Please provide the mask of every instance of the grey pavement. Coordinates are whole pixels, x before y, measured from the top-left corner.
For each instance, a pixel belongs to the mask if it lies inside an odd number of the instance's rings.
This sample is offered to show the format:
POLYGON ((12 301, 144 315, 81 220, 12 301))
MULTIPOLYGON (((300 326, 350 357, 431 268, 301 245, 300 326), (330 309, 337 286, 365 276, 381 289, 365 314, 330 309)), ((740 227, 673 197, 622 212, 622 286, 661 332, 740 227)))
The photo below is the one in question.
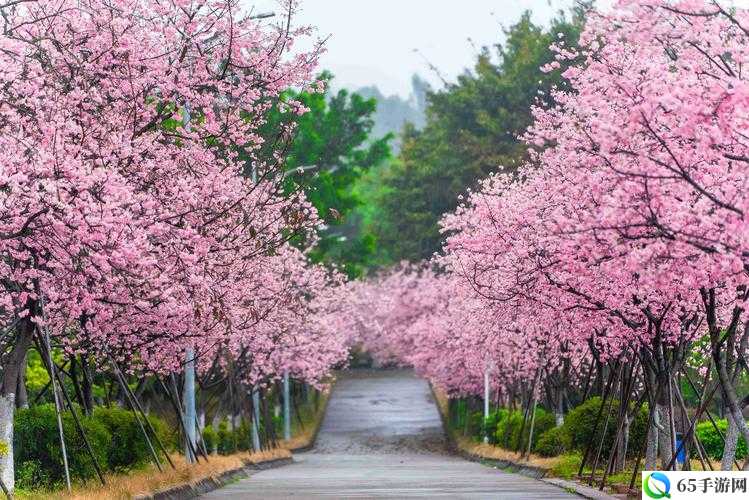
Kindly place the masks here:
POLYGON ((558 487, 517 474, 507 473, 447 454, 439 414, 427 383, 407 371, 356 371, 343 374, 335 385, 314 451, 295 455, 293 464, 260 472, 207 495, 204 499, 311 499, 328 498, 351 499, 378 498, 535 499, 580 498, 558 487))

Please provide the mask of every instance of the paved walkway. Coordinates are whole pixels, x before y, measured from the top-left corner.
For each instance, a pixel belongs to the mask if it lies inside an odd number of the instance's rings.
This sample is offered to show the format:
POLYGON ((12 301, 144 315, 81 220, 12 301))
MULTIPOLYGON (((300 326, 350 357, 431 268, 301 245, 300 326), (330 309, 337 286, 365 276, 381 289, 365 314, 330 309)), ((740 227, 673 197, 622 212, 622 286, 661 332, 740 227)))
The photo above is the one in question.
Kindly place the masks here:
POLYGON ((371 498, 485 498, 544 499, 579 498, 557 487, 516 474, 504 472, 446 454, 439 414, 426 382, 405 371, 353 372, 341 378, 335 387, 313 452, 295 455, 295 464, 261 472, 207 495, 205 499, 269 499, 292 498, 307 499, 330 498, 354 499, 371 498))

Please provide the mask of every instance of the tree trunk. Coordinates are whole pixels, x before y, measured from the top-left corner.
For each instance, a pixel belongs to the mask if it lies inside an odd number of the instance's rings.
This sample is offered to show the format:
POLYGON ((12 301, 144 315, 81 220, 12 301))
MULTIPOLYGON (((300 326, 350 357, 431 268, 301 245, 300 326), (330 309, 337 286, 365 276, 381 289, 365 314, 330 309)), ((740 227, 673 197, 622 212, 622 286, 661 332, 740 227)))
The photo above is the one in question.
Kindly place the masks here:
POLYGON ((657 426, 659 422, 658 407, 656 406, 653 410, 653 416, 649 424, 647 438, 645 459, 644 470, 655 470, 657 466, 658 448, 658 439, 659 431, 657 426))
MULTIPOLYGON (((713 355, 722 390, 726 400, 727 406, 726 410, 727 416, 731 417, 737 426, 739 434, 744 437, 745 441, 749 444, 749 428, 744 420, 736 390, 727 373, 724 354, 718 351, 714 350, 713 355)), ((743 466, 743 470, 749 470, 749 459, 747 459, 743 466)))
POLYGON ((726 412, 728 424, 721 463, 721 470, 725 471, 729 471, 733 469, 733 464, 735 457, 739 435, 739 428, 734 419, 730 411, 726 412))
POLYGON ((666 404, 658 403, 657 405, 659 418, 658 437, 658 446, 661 459, 661 465, 664 470, 667 467, 673 455, 672 439, 670 427, 670 417, 669 408, 666 404))
POLYGON ((94 406, 93 395, 93 383, 87 357, 85 355, 81 355, 80 363, 82 379, 81 382, 81 388, 85 411, 87 415, 91 415, 94 406))
POLYGON ((622 432, 619 441, 619 447, 617 453, 617 460, 614 466, 615 471, 624 471, 626 466, 626 457, 628 450, 629 438, 631 422, 631 419, 625 410, 622 432))
POLYGON ((26 361, 26 354, 33 341, 34 325, 29 318, 24 318, 17 326, 17 334, 14 345, 3 368, 3 375, 0 388, 0 395, 14 394, 14 402, 18 384, 18 379, 22 370, 25 369, 26 361))
POLYGON ((25 378, 27 366, 27 353, 24 353, 18 373, 16 386, 15 399, 16 408, 29 408, 28 395, 25 383, 25 378))
POLYGON ((556 408, 555 415, 556 426, 561 427, 564 423, 563 400, 563 396, 560 391, 558 395, 556 408))
POLYGON ((7 445, 7 453, 0 455, 0 478, 6 487, 11 493, 14 489, 14 473, 13 450, 13 427, 15 403, 15 398, 13 393, 4 395, 0 394, 0 443, 7 445))

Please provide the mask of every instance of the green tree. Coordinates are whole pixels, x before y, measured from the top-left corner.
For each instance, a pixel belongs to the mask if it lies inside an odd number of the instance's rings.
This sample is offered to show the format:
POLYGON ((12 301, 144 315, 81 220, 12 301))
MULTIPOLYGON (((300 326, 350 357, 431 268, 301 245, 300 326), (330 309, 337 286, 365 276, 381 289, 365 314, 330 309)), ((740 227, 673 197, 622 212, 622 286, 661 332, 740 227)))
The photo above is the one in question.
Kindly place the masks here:
POLYGON ((555 42, 576 45, 582 23, 584 8, 580 7, 570 17, 562 13, 546 29, 533 23, 529 13, 525 13, 519 21, 507 30, 505 43, 495 47, 495 56, 487 47, 481 51, 472 69, 441 90, 429 93, 425 127, 419 131, 414 127, 406 127, 403 133, 402 147, 398 160, 377 173, 382 181, 367 196, 377 205, 376 216, 370 216, 368 228, 376 237, 381 261, 419 260, 429 257, 442 246, 437 222, 443 214, 456 208, 460 195, 489 174, 502 168, 512 172, 526 157, 527 149, 519 137, 532 122, 531 107, 538 102, 549 103, 552 87, 563 87, 560 69, 545 73, 540 70, 541 66, 554 61, 554 52, 548 47, 555 42))
MULTIPOLYGON (((293 112, 274 111, 264 131, 265 137, 276 137, 282 126, 294 122, 296 129, 287 149, 285 160, 285 169, 288 175, 287 190, 302 188, 324 222, 324 226, 318 233, 319 241, 311 257, 317 261, 337 264, 352 277, 359 275, 375 252, 374 238, 361 233, 359 219, 354 214, 354 209, 361 205, 361 200, 352 187, 363 173, 381 163, 390 156, 390 135, 374 139, 370 137, 374 124, 373 116, 376 110, 377 102, 346 90, 339 90, 336 94, 307 92, 284 94, 283 99, 288 102, 297 101, 309 110, 300 116, 293 112)), ((328 88, 332 75, 324 72, 319 78, 328 88)))

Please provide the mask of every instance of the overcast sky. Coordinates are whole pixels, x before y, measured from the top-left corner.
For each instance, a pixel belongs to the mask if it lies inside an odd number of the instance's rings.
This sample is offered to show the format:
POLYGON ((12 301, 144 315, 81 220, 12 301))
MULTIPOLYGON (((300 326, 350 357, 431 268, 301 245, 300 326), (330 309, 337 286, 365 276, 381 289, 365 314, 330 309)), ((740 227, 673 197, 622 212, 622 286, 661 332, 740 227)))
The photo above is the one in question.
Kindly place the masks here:
MULTIPOLYGON (((409 95, 411 75, 417 73, 438 87, 440 80, 429 68, 425 58, 437 67, 447 80, 452 80, 474 61, 476 53, 469 40, 477 47, 496 43, 502 39, 501 27, 514 24, 526 10, 531 11, 534 22, 546 24, 561 9, 568 10, 575 0, 301 0, 301 10, 295 23, 317 27, 320 38, 331 35, 326 45, 327 51, 322 58, 322 69, 330 69, 336 75, 335 86, 353 88, 376 84, 386 95, 397 93, 405 97, 409 95)), ((277 0, 243 0, 249 8, 254 6, 255 13, 276 10, 277 0)), ((749 7, 749 0, 723 0, 728 4, 749 7)), ((598 0, 597 5, 608 8, 615 0, 598 0)))
MULTIPOLYGON (((525 10, 531 10, 535 22, 547 23, 560 8, 568 8, 574 0, 301 0, 301 11, 297 17, 297 24, 316 26, 321 37, 331 35, 326 45, 327 51, 322 58, 322 68, 331 70, 336 75, 335 86, 354 88, 375 84, 387 95, 397 93, 405 97, 409 95, 411 74, 418 73, 435 85, 439 85, 439 78, 429 70, 425 58, 437 67, 447 80, 452 80, 466 67, 472 65, 475 53, 468 38, 478 47, 497 43, 501 38, 501 27, 513 25, 525 10)), ((275 10, 276 0, 245 0, 248 6, 254 5, 256 12, 275 10)))

